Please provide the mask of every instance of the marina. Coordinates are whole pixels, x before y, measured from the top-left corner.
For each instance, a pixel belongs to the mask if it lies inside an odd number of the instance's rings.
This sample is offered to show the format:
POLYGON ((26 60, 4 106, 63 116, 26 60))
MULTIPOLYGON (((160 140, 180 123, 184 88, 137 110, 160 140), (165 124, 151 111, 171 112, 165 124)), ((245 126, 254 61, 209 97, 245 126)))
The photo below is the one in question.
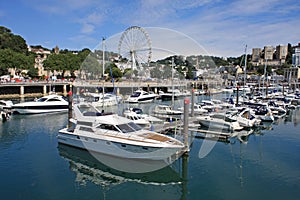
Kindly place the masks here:
MULTIPOLYGON (((210 127, 201 129, 197 118, 200 114, 196 112, 188 118, 188 124, 185 128, 183 116, 179 117, 180 121, 168 121, 160 131, 173 137, 179 137, 186 127, 188 130, 189 152, 167 164, 160 161, 149 161, 117 157, 73 147, 60 142, 59 133, 69 124, 67 112, 29 115, 13 115, 11 119, 1 123, 0 152, 2 158, 0 162, 1 180, 0 184, 2 197, 6 199, 39 199, 46 196, 57 199, 63 199, 67 198, 82 199, 88 196, 91 199, 113 199, 136 198, 151 199, 155 198, 172 199, 196 199, 200 197, 206 199, 264 199, 268 198, 277 199, 287 198, 296 200, 299 195, 300 175, 299 167, 300 133, 300 108, 295 108, 288 111, 283 117, 277 118, 272 122, 263 122, 258 126, 237 131, 229 131, 219 127, 214 128, 210 127)), ((171 105, 172 102, 158 100, 150 103, 133 104, 141 112, 152 115, 156 105, 171 105)), ((196 103, 212 99, 218 99, 221 95, 209 96, 202 95, 196 96, 192 99, 192 95, 187 98, 196 103)), ((104 107, 106 111, 116 113, 133 105, 126 103, 122 105, 104 107)), ((184 99, 178 99, 173 102, 175 108, 185 107, 184 99)), ((20 99, 13 99, 14 105, 20 99)), ((189 111, 189 116, 193 114, 193 109, 189 111)), ((179 112, 184 113, 184 108, 179 112)), ((207 116, 207 111, 202 114, 207 116)), ((190 105, 186 105, 191 109, 190 105)))
POLYGON ((69 1, 17 1, 1 2, 0 16, 3 22, 0 28, 0 199, 11 200, 75 200, 92 199, 191 200, 199 199, 212 200, 267 200, 298 200, 300 195, 300 58, 299 26, 295 26, 300 18, 295 10, 300 7, 299 1, 253 1, 250 6, 248 1, 133 1, 129 3, 122 1, 69 1))

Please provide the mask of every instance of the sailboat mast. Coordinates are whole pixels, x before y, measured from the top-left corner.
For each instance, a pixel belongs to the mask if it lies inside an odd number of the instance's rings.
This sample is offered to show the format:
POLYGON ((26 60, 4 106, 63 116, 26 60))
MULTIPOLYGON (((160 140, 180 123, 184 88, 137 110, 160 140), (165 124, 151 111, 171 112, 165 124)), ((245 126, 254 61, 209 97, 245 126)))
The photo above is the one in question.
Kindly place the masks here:
POLYGON ((246 80, 246 74, 247 60, 247 46, 246 44, 245 51, 245 59, 244 63, 245 61, 244 66, 244 88, 245 90, 246 80))
POLYGON ((174 57, 172 57, 171 72, 171 76, 173 77, 171 77, 172 91, 172 106, 174 106, 174 86, 173 82, 174 76, 173 72, 174 62, 174 57))
POLYGON ((244 100, 246 93, 246 82, 247 78, 246 75, 247 71, 246 73, 247 61, 247 44, 245 47, 245 53, 244 68, 244 81, 243 96, 243 101, 245 101, 245 98, 244 100))
POLYGON ((105 38, 102 38, 102 65, 103 63, 102 71, 102 77, 104 80, 104 75, 105 61, 105 38))
POLYGON ((102 80, 103 78, 102 82, 103 80, 102 91, 102 100, 103 102, 102 107, 104 107, 104 84, 105 80, 104 77, 105 61, 105 39, 103 36, 102 43, 102 54, 103 52, 102 57, 103 60, 102 61, 103 66, 102 67, 102 80))

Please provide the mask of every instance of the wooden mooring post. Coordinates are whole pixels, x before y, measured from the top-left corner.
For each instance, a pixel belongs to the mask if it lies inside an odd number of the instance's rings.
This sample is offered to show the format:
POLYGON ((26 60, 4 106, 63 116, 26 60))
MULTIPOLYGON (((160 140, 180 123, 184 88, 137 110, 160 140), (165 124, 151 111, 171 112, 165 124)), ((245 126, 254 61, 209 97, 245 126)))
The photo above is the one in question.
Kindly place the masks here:
POLYGON ((188 153, 189 151, 188 133, 189 119, 189 106, 190 102, 189 98, 185 98, 184 101, 184 121, 183 125, 184 142, 185 150, 184 148, 185 153, 188 153))

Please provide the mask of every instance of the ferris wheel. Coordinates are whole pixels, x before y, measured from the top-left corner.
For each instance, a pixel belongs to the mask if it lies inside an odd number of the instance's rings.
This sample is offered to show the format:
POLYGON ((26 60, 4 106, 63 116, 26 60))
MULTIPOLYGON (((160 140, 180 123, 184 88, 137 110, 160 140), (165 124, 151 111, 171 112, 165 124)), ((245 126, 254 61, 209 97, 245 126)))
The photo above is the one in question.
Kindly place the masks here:
POLYGON ((122 58, 127 60, 127 62, 131 64, 132 70, 137 69, 137 66, 147 65, 148 67, 151 60, 152 53, 151 46, 151 42, 150 38, 148 34, 143 28, 137 26, 133 26, 126 29, 121 36, 118 47, 119 54, 122 58))

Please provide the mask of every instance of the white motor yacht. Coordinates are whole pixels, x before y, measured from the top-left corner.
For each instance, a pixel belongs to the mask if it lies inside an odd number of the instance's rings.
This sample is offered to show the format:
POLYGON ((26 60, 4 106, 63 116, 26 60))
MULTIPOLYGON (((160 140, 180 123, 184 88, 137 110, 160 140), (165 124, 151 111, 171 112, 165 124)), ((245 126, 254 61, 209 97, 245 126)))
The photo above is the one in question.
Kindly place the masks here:
POLYGON ((251 111, 251 109, 247 108, 243 108, 239 111, 231 112, 231 113, 226 115, 229 119, 237 121, 240 125, 241 126, 246 128, 250 128, 259 125, 261 122, 261 120, 255 117, 251 111))
POLYGON ((92 103, 93 106, 98 107, 105 107, 117 105, 122 99, 121 97, 114 94, 108 93, 104 93, 104 95, 101 93, 86 93, 87 101, 92 103))
POLYGON ((274 121, 274 117, 271 110, 267 104, 268 103, 256 102, 250 102, 250 101, 244 104, 248 105, 246 106, 252 109, 251 111, 253 115, 257 118, 261 119, 261 121, 266 122, 272 122, 274 121))
POLYGON ((159 94, 162 101, 171 101, 173 98, 174 96, 174 100, 176 100, 183 97, 188 96, 192 95, 191 94, 190 92, 186 91, 181 91, 178 89, 170 90, 170 88, 167 92, 159 91, 159 94))
POLYGON ((40 98, 34 101, 26 102, 19 103, 12 105, 12 108, 15 113, 24 114, 36 114, 43 113, 60 112, 64 112, 68 111, 69 104, 67 100, 62 96, 56 94, 52 94, 40 98))
POLYGON ((125 158, 138 159, 163 160, 168 158, 173 155, 179 153, 184 147, 182 142, 174 138, 151 131, 143 129, 127 118, 110 113, 102 113, 94 107, 86 104, 82 107, 78 104, 74 104, 74 112, 76 120, 75 128, 65 128, 60 130, 58 134, 58 142, 80 148, 113 156, 125 158))
POLYGON ((184 112, 179 110, 175 110, 171 107, 173 106, 165 105, 159 104, 161 105, 156 105, 153 110, 153 112, 152 110, 154 116, 160 118, 166 119, 170 118, 174 119, 172 118, 180 118, 183 113, 184 112))
POLYGON ((11 100, 0 100, 0 110, 8 110, 12 109, 13 103, 11 100))
MULTIPOLYGON (((200 115, 208 113, 208 110, 203 108, 202 107, 200 104, 194 104, 193 108, 194 106, 194 114, 200 114, 200 115)), ((185 107, 180 107, 177 109, 183 112, 184 108, 185 107)), ((192 108, 190 105, 189 112, 191 112, 192 108)))
POLYGON ((221 110, 223 108, 219 105, 216 105, 213 101, 209 100, 203 100, 198 104, 200 104, 202 108, 207 110, 209 112, 213 112, 217 110, 221 110))
POLYGON ((127 118, 132 120, 137 124, 144 128, 153 130, 162 129, 164 125, 164 121, 156 117, 143 113, 142 109, 138 108, 128 108, 123 111, 123 115, 127 118))
POLYGON ((199 121, 200 125, 210 129, 217 129, 229 131, 234 131, 243 129, 243 127, 236 121, 229 122, 222 118, 210 116, 200 116, 195 118, 199 121))
POLYGON ((125 101, 125 102, 132 103, 142 103, 151 102, 158 97, 158 95, 154 93, 150 92, 147 92, 143 90, 137 90, 126 100, 125 101))
POLYGON ((272 112, 272 115, 277 118, 279 118, 285 116, 287 114, 287 110, 282 106, 281 106, 275 101, 269 101, 268 104, 269 107, 272 112))

